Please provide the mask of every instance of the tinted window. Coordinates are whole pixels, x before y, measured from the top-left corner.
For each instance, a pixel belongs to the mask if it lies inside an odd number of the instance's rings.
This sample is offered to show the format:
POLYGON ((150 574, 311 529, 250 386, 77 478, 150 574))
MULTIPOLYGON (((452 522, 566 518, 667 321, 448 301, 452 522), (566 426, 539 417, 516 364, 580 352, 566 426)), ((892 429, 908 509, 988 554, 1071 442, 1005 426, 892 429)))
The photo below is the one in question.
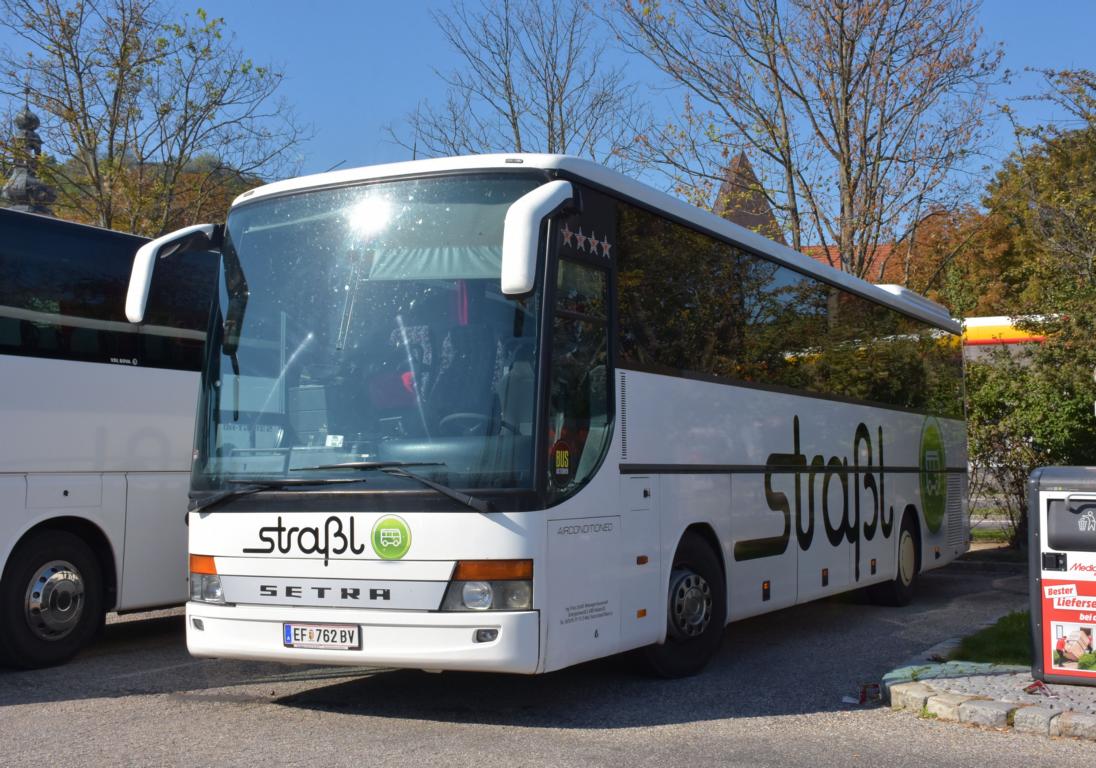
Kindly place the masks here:
POLYGON ((0 211, 0 353, 195 370, 199 370, 209 307, 217 272, 217 258, 211 254, 188 254, 160 261, 155 271, 145 325, 132 327, 124 317, 124 303, 134 253, 146 240, 140 237, 9 211, 0 211))
POLYGON ((954 417, 962 416, 961 349, 958 338, 880 305, 637 208, 620 203, 618 256, 621 365, 665 373, 698 375, 938 413, 954 417))

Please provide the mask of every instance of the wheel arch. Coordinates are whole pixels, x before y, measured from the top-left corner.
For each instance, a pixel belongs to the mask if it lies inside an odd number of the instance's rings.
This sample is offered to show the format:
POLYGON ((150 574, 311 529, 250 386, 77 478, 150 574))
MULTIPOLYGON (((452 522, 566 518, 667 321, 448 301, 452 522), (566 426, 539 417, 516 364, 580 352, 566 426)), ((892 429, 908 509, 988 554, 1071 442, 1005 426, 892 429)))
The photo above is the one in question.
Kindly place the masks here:
POLYGON ((6 577, 12 554, 31 537, 46 531, 63 531, 73 534, 85 542, 92 551, 98 561, 103 579, 103 605, 105 610, 111 610, 117 605, 118 591, 118 572, 115 554, 108 538, 102 529, 94 522, 85 518, 70 516, 60 516, 40 521, 23 532, 10 549, 4 567, 2 575, 6 577))
POLYGON ((685 537, 691 533, 697 536, 709 546, 717 558, 724 579, 726 610, 726 621, 729 621, 730 613, 730 590, 728 580, 728 569, 723 548, 712 524, 706 521, 692 522, 681 532, 666 568, 666 581, 668 581, 673 558, 685 537))
POLYGON ((718 560, 725 579, 727 575, 727 568, 723 550, 718 537, 713 527, 707 522, 694 522, 685 528, 682 532, 675 547, 675 553, 685 536, 691 533, 696 535, 706 542, 715 554, 718 560))

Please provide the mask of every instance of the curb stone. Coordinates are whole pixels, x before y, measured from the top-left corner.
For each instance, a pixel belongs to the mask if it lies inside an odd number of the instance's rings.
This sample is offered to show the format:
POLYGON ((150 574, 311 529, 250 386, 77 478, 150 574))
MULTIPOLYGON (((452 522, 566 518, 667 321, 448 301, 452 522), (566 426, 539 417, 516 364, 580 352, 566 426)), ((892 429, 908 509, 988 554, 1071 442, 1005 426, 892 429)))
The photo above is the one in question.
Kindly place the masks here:
POLYGON ((1062 714, 1059 720, 1061 735, 1092 740, 1096 740, 1096 715, 1083 714, 1070 711, 1062 714))
POLYGON ((926 703, 925 708, 930 715, 935 715, 939 720, 959 722, 960 718, 960 706, 965 702, 971 701, 972 697, 958 694, 940 693, 929 698, 926 703))
POLYGON ((919 711, 924 708, 928 699, 935 695, 936 691, 923 683, 915 682, 908 682, 895 685, 889 689, 890 702, 892 707, 899 709, 907 709, 919 711))
POLYGON ((1014 716, 1013 728, 1020 732, 1045 734, 1051 736, 1060 736, 1059 721, 1062 712, 1044 707, 1027 706, 1016 709, 1014 716))
POLYGON ((1020 705, 992 700, 969 700, 959 705, 959 718, 960 722, 995 728, 1007 728, 1009 724, 1009 717, 1018 709, 1020 705))
POLYGON ((1050 706, 1033 706, 1025 703, 1001 701, 978 696, 948 692, 943 689, 949 679, 987 675, 1004 675, 1030 672, 1030 667, 954 662, 941 664, 917 664, 894 670, 885 675, 882 682, 886 698, 894 709, 928 714, 938 719, 1001 729, 1012 728, 1019 732, 1071 737, 1096 741, 1096 715, 1050 706))

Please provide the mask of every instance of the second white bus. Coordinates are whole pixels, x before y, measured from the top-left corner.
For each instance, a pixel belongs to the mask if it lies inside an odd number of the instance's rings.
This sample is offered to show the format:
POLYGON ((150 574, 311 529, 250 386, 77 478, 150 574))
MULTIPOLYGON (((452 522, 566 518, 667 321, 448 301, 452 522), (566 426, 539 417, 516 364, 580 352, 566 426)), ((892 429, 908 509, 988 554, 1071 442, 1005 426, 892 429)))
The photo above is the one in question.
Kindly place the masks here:
POLYGON ((191 493, 188 646, 195 655, 316 663, 540 673, 641 646, 655 669, 668 677, 697 673, 717 650, 726 622, 860 587, 892 605, 911 599, 917 573, 944 565, 967 548, 961 330, 942 308, 902 289, 874 287, 590 162, 561 156, 519 155, 443 159, 341 171, 268 185, 237 198, 223 227, 203 226, 151 244, 135 263, 127 313, 139 321, 152 263, 160 248, 219 247, 225 266, 202 379, 191 493))
POLYGON ((25 213, 0 209, 0 659, 0 664, 31 668, 65 661, 95 637, 108 610, 126 611, 182 603, 187 593, 185 517, 195 406, 209 304, 218 265, 213 255, 162 260, 153 286, 146 323, 136 327, 125 321, 124 301, 134 255, 146 238, 25 213))

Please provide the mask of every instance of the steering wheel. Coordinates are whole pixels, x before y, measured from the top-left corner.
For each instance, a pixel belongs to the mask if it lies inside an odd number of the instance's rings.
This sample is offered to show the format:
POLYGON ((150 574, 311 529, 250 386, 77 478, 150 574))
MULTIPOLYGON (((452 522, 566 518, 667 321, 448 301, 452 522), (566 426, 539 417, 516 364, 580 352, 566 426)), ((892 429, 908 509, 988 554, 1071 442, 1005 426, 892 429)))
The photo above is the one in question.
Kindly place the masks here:
POLYGON ((439 430, 444 434, 452 436, 472 436, 485 434, 487 427, 491 421, 490 415, 471 412, 456 412, 443 417, 439 423, 439 430))

